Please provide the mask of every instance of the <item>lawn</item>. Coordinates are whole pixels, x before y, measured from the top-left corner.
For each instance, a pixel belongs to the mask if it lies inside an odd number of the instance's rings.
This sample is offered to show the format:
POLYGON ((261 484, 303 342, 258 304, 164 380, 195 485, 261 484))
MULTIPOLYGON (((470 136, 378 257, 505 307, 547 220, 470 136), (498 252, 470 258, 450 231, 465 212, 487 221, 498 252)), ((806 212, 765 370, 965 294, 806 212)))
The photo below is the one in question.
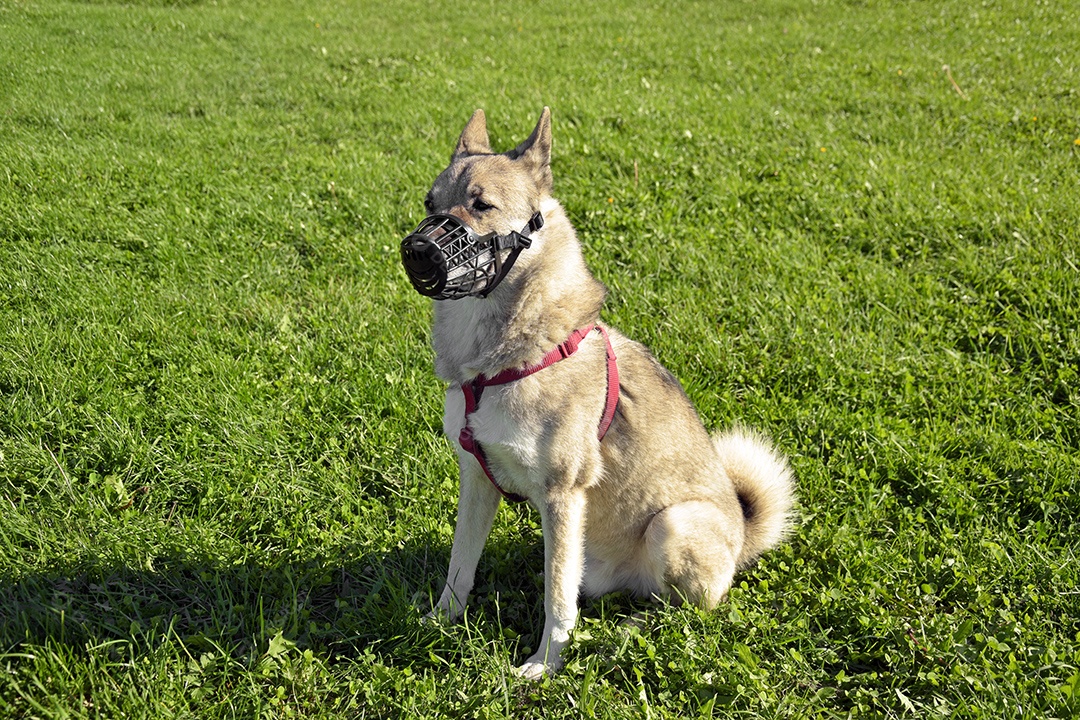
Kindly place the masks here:
POLYGON ((457 3, 233 0, 0 1, 0 717, 650 717, 1074 717, 1080 710, 1080 48, 1080 8, 1073 2, 764 0, 457 3), (610 289, 604 320, 648 345, 682 382, 710 428, 739 422, 765 431, 790 458, 798 479, 798 530, 737 580, 729 601, 714 613, 642 603, 621 594, 587 602, 563 673, 532 684, 510 673, 540 638, 543 555, 536 512, 504 505, 480 567, 474 600, 462 625, 422 625, 446 571, 456 503, 456 464, 441 431, 442 387, 432 373, 429 302, 412 291, 399 264, 397 243, 424 215, 422 199, 474 108, 485 107, 494 146, 507 150, 526 136, 544 104, 553 109, 555 183, 595 273, 610 289))

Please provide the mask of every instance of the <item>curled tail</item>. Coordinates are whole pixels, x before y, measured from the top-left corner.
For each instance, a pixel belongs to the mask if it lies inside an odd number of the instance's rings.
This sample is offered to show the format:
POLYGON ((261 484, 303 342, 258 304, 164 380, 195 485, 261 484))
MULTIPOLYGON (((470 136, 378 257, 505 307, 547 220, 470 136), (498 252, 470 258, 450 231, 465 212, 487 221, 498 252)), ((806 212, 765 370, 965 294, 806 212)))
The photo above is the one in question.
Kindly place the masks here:
POLYGON ((732 481, 742 507, 745 521, 745 538, 738 562, 739 567, 744 568, 753 563, 761 554, 781 541, 791 529, 794 497, 794 476, 788 464, 767 441, 755 434, 737 428, 713 435, 713 441, 725 471, 732 481))

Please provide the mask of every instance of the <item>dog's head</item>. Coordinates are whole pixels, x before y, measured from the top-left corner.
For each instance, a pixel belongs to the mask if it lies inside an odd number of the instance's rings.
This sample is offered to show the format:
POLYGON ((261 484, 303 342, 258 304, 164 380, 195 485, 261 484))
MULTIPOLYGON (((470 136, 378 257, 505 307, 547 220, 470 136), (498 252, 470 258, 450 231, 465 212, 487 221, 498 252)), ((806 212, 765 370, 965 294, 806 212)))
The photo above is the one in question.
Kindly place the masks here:
POLYGON ((490 148, 484 114, 478 109, 463 130, 449 165, 437 178, 425 201, 428 217, 401 243, 402 262, 416 290, 437 300, 486 297, 500 284, 514 266, 521 252, 533 244, 532 234, 545 225, 540 205, 550 197, 551 183, 550 160, 551 138, 549 109, 545 107, 535 129, 528 139, 512 151, 496 155, 490 148))
POLYGON ((550 196, 552 185, 550 164, 551 148, 551 125, 549 108, 545 107, 532 134, 515 149, 499 154, 494 153, 490 147, 484 111, 476 110, 462 132, 448 167, 438 176, 424 202, 428 214, 444 213, 456 217, 480 235, 491 233, 503 235, 520 230, 540 208, 542 199, 550 196))

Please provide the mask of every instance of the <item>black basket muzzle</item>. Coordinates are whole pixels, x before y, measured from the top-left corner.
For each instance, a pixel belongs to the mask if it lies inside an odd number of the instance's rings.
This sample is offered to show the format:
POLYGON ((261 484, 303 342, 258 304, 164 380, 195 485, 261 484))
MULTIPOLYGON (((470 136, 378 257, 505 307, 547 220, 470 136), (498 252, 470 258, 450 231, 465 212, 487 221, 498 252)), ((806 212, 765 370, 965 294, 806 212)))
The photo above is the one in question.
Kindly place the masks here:
POLYGON ((410 281, 419 293, 437 300, 458 299, 466 297, 486 297, 508 273, 521 251, 532 244, 528 235, 543 226, 543 217, 537 212, 522 231, 503 235, 490 234, 480 236, 455 216, 444 214, 434 214, 427 217, 401 243, 402 261, 410 281))

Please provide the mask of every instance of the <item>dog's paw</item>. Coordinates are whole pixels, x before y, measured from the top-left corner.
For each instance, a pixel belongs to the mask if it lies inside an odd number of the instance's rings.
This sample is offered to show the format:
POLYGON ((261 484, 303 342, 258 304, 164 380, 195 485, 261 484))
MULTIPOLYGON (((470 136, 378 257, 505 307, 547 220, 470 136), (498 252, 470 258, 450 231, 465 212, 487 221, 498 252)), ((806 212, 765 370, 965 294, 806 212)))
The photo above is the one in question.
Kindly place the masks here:
POLYGON ((545 662, 541 654, 537 653, 531 657, 522 665, 514 669, 515 674, 526 679, 536 681, 541 680, 545 675, 552 675, 562 668, 562 660, 557 655, 554 661, 545 662))
POLYGON ((457 596, 447 586, 438 601, 430 611, 423 615, 422 622, 427 623, 452 623, 460 621, 465 612, 465 603, 458 600, 457 596))
POLYGON ((421 621, 425 624, 442 624, 455 623, 461 620, 466 609, 456 604, 445 603, 440 601, 428 612, 423 615, 421 621))
POLYGON ((460 620, 464 613, 438 607, 422 615, 421 622, 426 625, 445 625, 454 623, 460 620))
POLYGON ((441 625, 446 623, 448 619, 445 613, 441 612, 436 609, 434 609, 422 615, 420 621, 424 625, 441 625))
POLYGON ((529 661, 514 669, 515 674, 525 679, 533 681, 538 681, 542 679, 545 674, 552 672, 551 668, 541 662, 533 662, 529 661))

